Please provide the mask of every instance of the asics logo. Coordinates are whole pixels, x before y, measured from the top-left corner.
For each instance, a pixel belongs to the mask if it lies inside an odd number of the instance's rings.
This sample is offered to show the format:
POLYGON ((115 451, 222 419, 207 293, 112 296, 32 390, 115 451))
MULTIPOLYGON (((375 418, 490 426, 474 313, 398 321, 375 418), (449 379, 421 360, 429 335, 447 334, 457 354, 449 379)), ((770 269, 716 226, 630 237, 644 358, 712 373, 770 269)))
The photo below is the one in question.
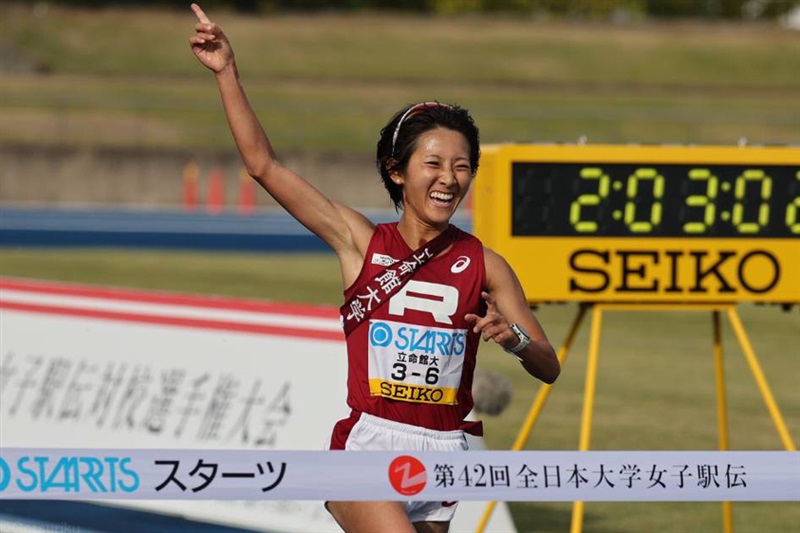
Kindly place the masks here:
POLYGON ((470 258, 466 256, 459 256, 456 262, 452 265, 451 270, 452 273, 457 274, 462 272, 469 266, 470 262, 470 258))

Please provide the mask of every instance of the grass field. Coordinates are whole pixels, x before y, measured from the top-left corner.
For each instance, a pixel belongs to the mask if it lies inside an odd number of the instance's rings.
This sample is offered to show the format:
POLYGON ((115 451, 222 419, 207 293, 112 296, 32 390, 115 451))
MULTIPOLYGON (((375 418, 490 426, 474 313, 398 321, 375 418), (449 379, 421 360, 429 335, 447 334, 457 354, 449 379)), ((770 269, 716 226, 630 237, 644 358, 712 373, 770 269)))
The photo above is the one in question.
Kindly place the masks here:
MULTIPOLYGON (((625 449, 679 450, 716 449, 718 443, 710 317, 709 313, 618 312, 605 315, 600 351, 600 360, 591 448, 600 450, 625 449)), ((30 250, 0 249, 0 275, 28 277, 165 290, 337 305, 340 300, 340 281, 334 255, 207 254, 183 252, 112 250, 30 250)), ((796 306, 790 313, 771 306, 741 305, 740 314, 795 443, 800 437, 800 315, 796 306)), ((588 503, 583 530, 587 533, 676 533, 721 531, 721 505, 716 503, 588 503)), ((762 450, 781 449, 781 442, 729 326, 723 324, 731 449, 762 450)), ((588 320, 578 337, 548 403, 528 442, 528 449, 577 449, 588 339, 588 320)), ((479 365, 503 373, 514 383, 512 404, 499 416, 485 418, 487 444, 494 449, 510 448, 540 385, 521 371, 517 363, 490 344, 482 347, 479 365)), ((800 502, 790 503, 734 503, 734 530, 738 533, 795 532, 800 524, 800 502)), ((567 503, 513 503, 510 508, 520 532, 568 532, 571 504, 567 503)), ((554 345, 559 346, 576 312, 575 305, 546 305, 536 311, 554 345)))
MULTIPOLYGON (((485 142, 522 141, 572 142, 585 135, 590 142, 734 144, 744 137, 751 143, 800 143, 800 44, 797 33, 769 25, 677 23, 597 24, 518 18, 435 17, 365 14, 280 15, 257 17, 211 12, 234 42, 240 67, 256 111, 265 120, 278 150, 371 153, 379 130, 391 114, 407 102, 434 99, 461 103, 473 111, 485 142)), ((191 12, 128 10, 68 10, 52 5, 45 11, 0 3, 0 42, 45 69, 47 75, 4 73, 0 89, 0 142, 18 141, 57 144, 151 147, 232 147, 211 76, 193 58, 186 44, 194 23, 191 12)))

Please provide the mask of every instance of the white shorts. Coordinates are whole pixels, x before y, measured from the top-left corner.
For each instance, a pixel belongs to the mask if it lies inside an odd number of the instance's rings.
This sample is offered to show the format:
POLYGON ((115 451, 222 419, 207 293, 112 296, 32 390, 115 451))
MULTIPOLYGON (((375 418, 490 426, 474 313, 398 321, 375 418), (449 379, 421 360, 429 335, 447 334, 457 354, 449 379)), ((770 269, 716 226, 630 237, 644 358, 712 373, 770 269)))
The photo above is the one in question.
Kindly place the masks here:
MULTIPOLYGON (((345 450, 362 451, 446 451, 459 452, 469 450, 465 433, 461 430, 447 431, 438 431, 388 420, 361 412, 358 420, 350 432, 345 445, 345 450)), ((411 522, 436 521, 450 521, 454 517, 458 502, 434 502, 406 501, 406 512, 411 522)))

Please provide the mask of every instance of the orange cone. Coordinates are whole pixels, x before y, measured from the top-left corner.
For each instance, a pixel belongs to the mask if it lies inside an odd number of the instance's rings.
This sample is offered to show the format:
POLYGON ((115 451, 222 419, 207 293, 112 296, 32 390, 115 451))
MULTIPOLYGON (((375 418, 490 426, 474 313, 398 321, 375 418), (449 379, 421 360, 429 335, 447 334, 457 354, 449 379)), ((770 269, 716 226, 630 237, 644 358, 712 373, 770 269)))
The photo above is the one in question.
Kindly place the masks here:
POLYGON ((186 164, 183 170, 183 205, 185 210, 192 211, 196 209, 197 203, 197 196, 199 169, 197 164, 191 160, 190 162, 186 164))
POLYGON ((218 167, 214 167, 209 176, 208 193, 206 205, 207 212, 211 214, 219 214, 223 209, 225 201, 224 196, 224 176, 222 170, 218 167))

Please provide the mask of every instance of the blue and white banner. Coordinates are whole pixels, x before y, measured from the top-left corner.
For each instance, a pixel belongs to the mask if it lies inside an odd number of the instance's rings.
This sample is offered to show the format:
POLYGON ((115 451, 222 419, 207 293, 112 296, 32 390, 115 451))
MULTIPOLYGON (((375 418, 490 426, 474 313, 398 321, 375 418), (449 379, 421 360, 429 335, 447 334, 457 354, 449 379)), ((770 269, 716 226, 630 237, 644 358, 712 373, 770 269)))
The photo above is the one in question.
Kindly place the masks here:
POLYGON ((159 449, 49 449, 7 448, 0 451, 0 499, 225 500, 324 500, 539 501, 800 501, 800 452, 760 451, 605 451, 577 452, 571 451, 385 452, 159 449))

